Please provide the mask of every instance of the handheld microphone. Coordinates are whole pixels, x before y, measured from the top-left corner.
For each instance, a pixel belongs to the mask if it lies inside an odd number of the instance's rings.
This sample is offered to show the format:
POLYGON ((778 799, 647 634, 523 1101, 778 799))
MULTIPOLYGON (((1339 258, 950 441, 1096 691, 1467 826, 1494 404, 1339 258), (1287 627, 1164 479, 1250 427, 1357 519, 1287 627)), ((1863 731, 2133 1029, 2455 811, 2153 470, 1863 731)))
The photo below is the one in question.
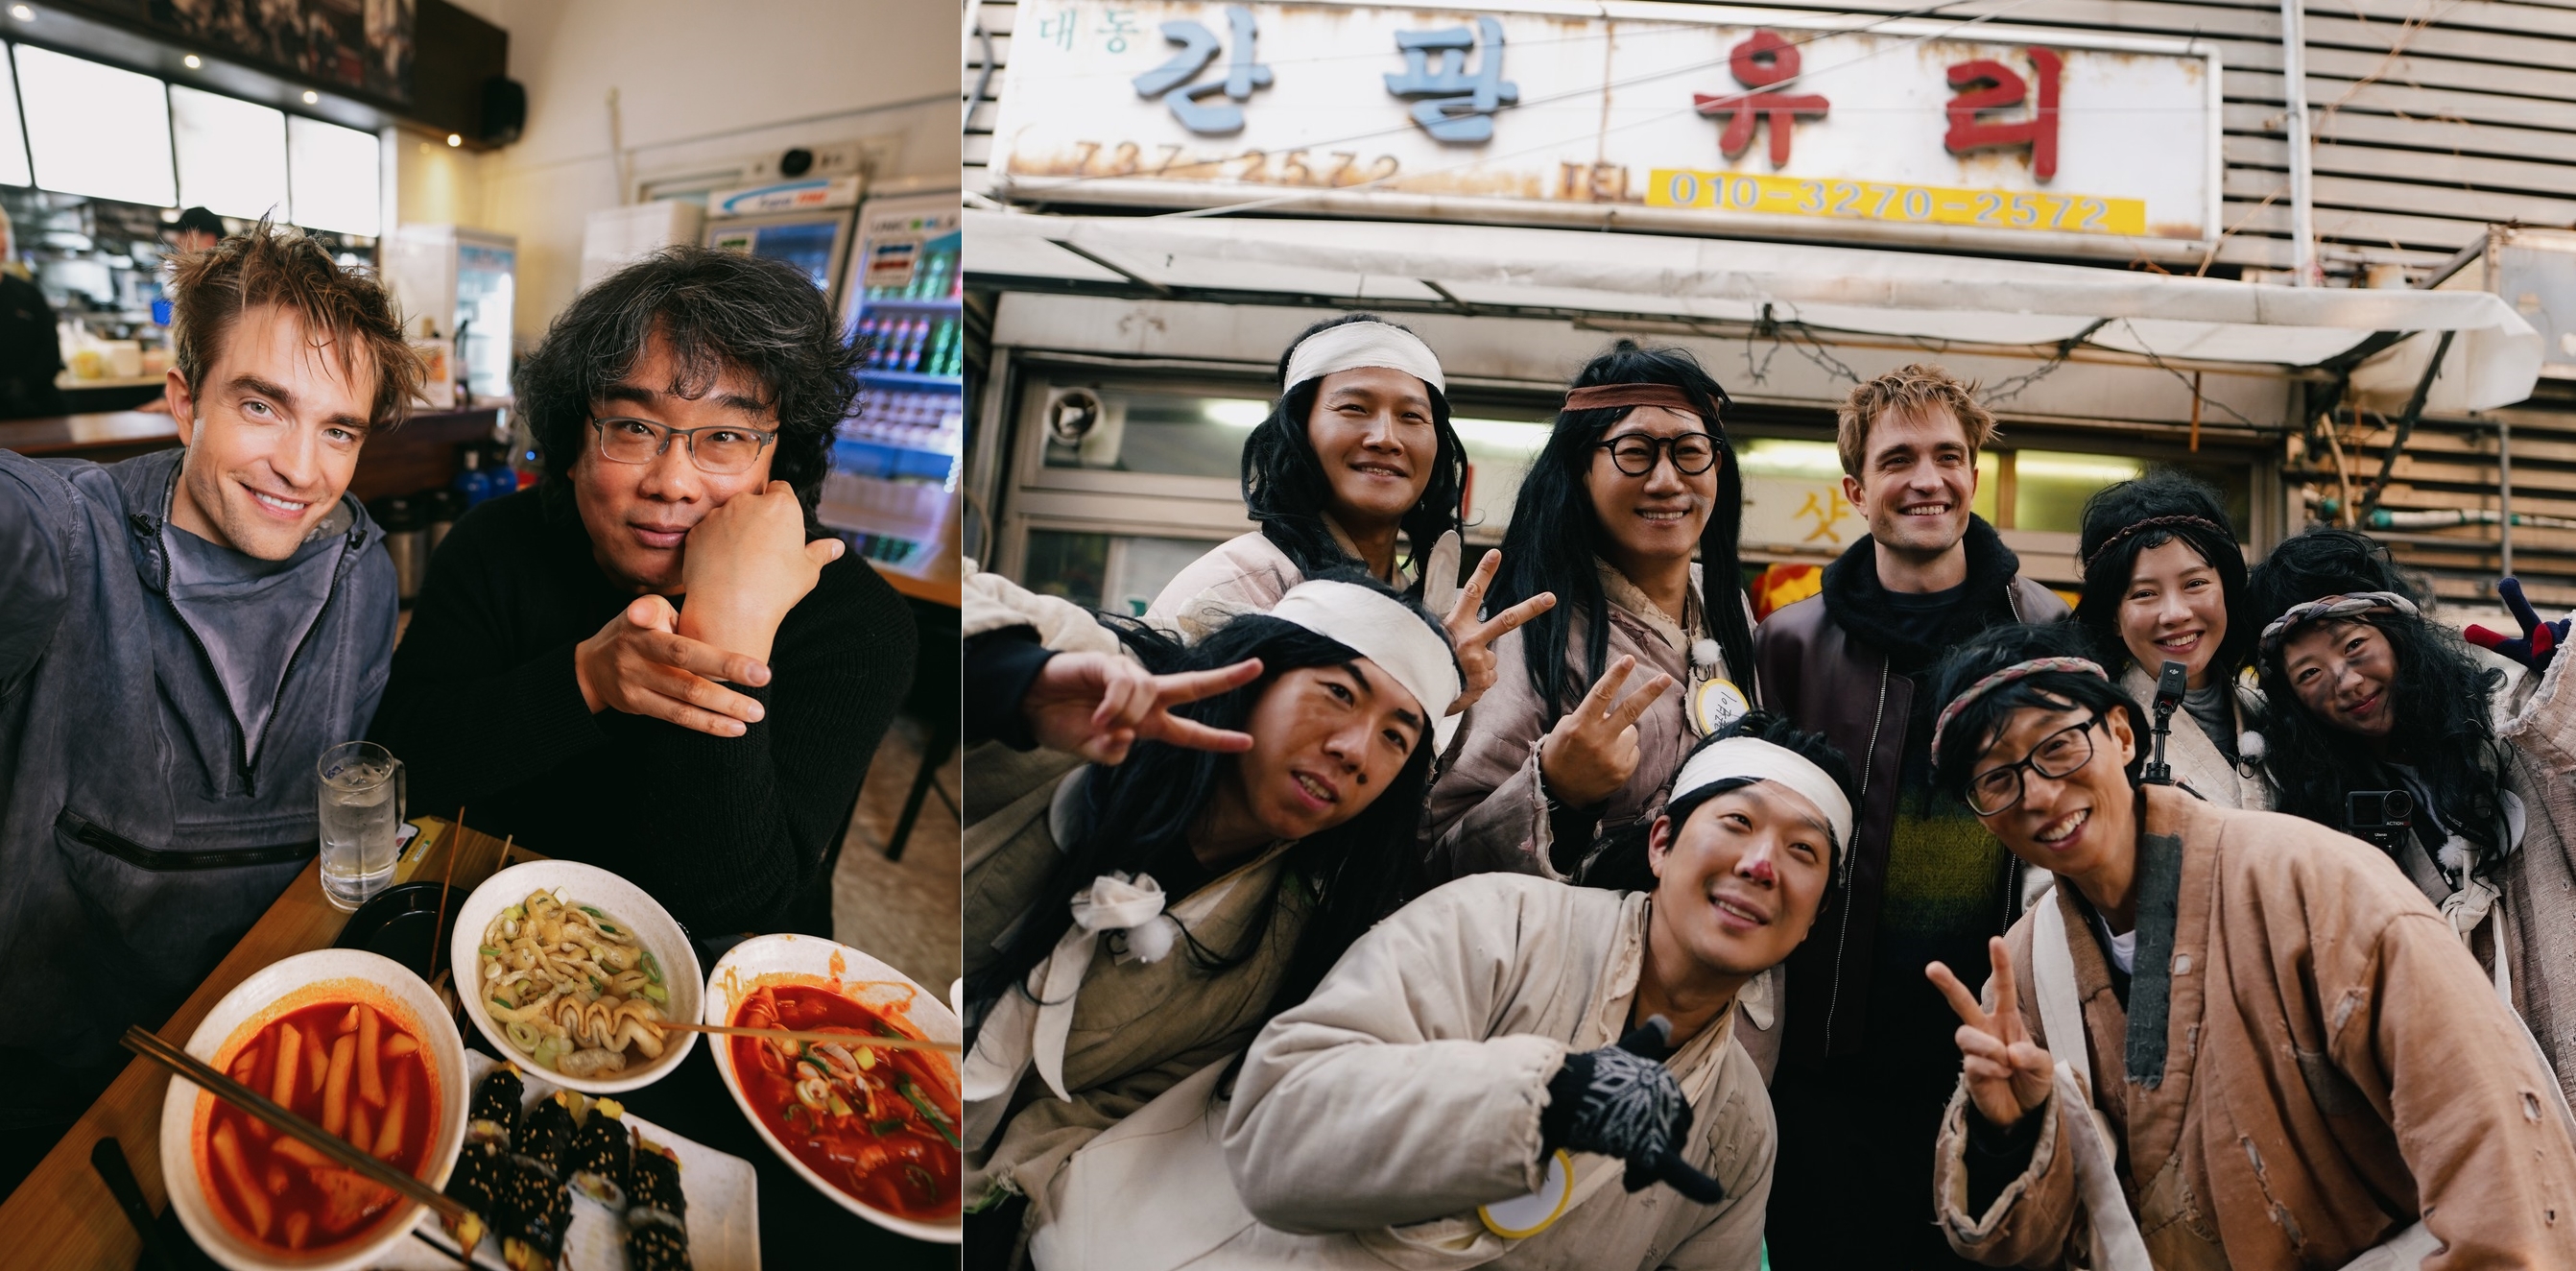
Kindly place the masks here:
POLYGON ((2181 706, 2187 692, 2187 669, 2182 662, 2167 660, 2162 662, 2151 708, 2153 744, 2152 757, 2142 772, 2142 780, 2158 784, 2174 784, 2166 760, 2166 748, 2172 714, 2181 706))

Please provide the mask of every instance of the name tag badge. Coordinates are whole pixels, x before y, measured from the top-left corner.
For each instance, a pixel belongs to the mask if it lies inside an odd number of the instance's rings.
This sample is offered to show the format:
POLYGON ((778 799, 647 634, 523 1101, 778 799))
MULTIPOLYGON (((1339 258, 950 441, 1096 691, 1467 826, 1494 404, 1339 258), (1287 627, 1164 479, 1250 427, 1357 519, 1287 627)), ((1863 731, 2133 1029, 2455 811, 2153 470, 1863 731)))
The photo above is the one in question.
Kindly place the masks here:
POLYGON ((1543 1182, 1536 1192, 1515 1199, 1479 1207, 1478 1214, 1487 1229, 1497 1235, 1512 1240, 1526 1239, 1546 1229, 1562 1216, 1570 1199, 1572 1163, 1567 1153, 1560 1149, 1548 1161, 1543 1182))
POLYGON ((1749 712, 1751 704, 1741 691, 1726 679, 1711 679, 1701 683, 1692 693, 1689 703, 1689 719, 1695 734, 1701 737, 1711 736, 1721 728, 1749 712))

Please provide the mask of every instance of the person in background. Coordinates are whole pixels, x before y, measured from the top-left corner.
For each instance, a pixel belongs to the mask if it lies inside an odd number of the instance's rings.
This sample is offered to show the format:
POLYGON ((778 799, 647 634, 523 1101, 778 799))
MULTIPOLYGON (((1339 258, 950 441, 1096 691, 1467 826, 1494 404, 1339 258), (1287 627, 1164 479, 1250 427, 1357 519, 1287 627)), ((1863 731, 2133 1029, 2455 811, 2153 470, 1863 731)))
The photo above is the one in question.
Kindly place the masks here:
POLYGON ((1503 550, 1495 604, 1567 597, 1495 644, 1499 681, 1468 715, 1425 809, 1425 880, 1434 883, 1483 871, 1510 871, 1563 880, 1586 878, 1597 840, 1625 835, 1638 847, 1693 739, 1745 710, 1754 644, 1736 554, 1742 500, 1740 473, 1722 428, 1725 392, 1687 352, 1619 341, 1579 370, 1547 441, 1524 476, 1503 550))
POLYGON ((2235 809, 2140 779, 2146 713, 2092 660, 2083 634, 2057 626, 1994 629, 1963 644, 1938 671, 1937 784, 2056 886, 1973 961, 1923 968, 1956 1013, 1963 1067, 1941 1122, 1933 1196, 1947 1244, 1983 1265, 2191 1269, 2237 1267, 2560 1267, 2576 1265, 2576 1149, 2567 1112, 2527 1036, 2430 904, 2362 842, 2285 814, 2235 809), (1991 966, 1981 1002, 1958 971, 1991 966))
POLYGON ((318 755, 362 734, 383 690, 397 617, 396 579, 377 527, 346 490, 368 437, 401 421, 420 375, 385 289, 368 274, 340 269, 318 243, 263 224, 181 264, 175 279, 175 362, 164 387, 183 446, 108 465, 0 454, 0 733, 0 967, 0 1008, 13 1023, 0 1043, 0 1193, 14 1185, 128 1059, 117 1040, 128 1024, 162 1024, 316 854, 318 755))
MULTIPOLYGON (((2516 691, 2459 634, 2423 616, 2413 598, 2400 592, 2357 590, 2319 596, 2291 606, 2264 628, 2258 651, 2268 710, 2268 762, 2280 810, 2369 840, 2440 910, 2539 1040, 2568 1099, 2576 1101, 2576 861, 2569 852, 2576 839, 2576 712, 2571 712, 2554 643, 2557 634, 2520 603, 2519 585, 2509 580, 2498 589, 2525 615, 2527 673, 2516 691), (2392 793, 2412 806, 2389 816, 2392 793)), ((2368 576, 2370 540, 2348 531, 2316 528, 2284 541, 2263 568, 2290 574, 2368 576)))
POLYGON ((961 1068, 970 1266, 1010 1266, 1027 1232, 1047 1225, 1056 1171, 1088 1141, 1198 1071, 1233 1060, 1272 1013, 1302 1000, 1355 938, 1398 905, 1412 870, 1412 834, 1433 757, 1435 705, 1455 698, 1461 679, 1444 628, 1409 599, 1353 568, 1302 581, 1263 613, 1235 615, 1190 644, 1136 620, 1111 622, 970 568, 965 585, 967 788, 962 922, 970 1050, 961 1068))
POLYGON ((1868 1266, 1923 1268, 1960 1265, 1926 1215, 1931 1145, 1958 1068, 1947 1007, 1920 977, 1924 963, 1972 958, 2009 925, 2021 902, 2017 860, 1957 802, 1934 797, 1929 744, 1936 705, 1927 676, 1946 649, 1990 625, 2062 618, 2067 607, 2043 586, 2017 576, 2018 559, 1970 508, 1977 491, 1977 454, 1996 437, 1995 422, 1966 385, 1940 367, 1916 363, 1855 386, 1837 419, 1843 492, 1870 532, 1824 570, 1821 593, 1774 612, 1754 634, 1763 703, 1829 738, 1859 769, 1853 865, 1846 900, 1788 963, 1784 1049, 1771 1087, 1783 1145, 1770 1209, 1771 1261, 1783 1271, 1868 1266))
POLYGON ((221 218, 203 206, 193 206, 183 210, 172 228, 171 251, 174 256, 208 250, 226 236, 226 229, 221 218))
POLYGON ((14 227, 4 209, 0 211, 0 265, 0 419, 62 415, 68 410, 55 378, 65 369, 55 312, 18 258, 14 227))
POLYGON ((2097 660, 2121 673, 2121 687, 2133 700, 2153 702, 2163 661, 2179 661, 2186 667, 2187 691, 2180 705, 2191 726, 2170 729, 2166 757, 2176 784, 2200 797, 2232 807, 2265 808, 2271 797, 2259 764, 2265 748, 2257 726, 2263 707, 2262 696, 2238 677, 2250 664, 2260 627, 2250 611, 2245 560, 2217 491, 2183 473, 2160 471, 2106 487, 2088 499, 2083 509, 2079 551, 2084 583, 2074 619, 2094 636, 2097 660))
POLYGON ((823 296, 794 268, 740 254, 681 246, 632 263, 576 297, 517 371, 517 399, 544 459, 540 485, 481 505, 458 521, 431 562, 370 736, 409 763, 415 806, 449 813, 462 804, 472 827, 548 854, 607 867, 643 887, 702 937, 783 928, 828 931, 826 851, 846 833, 870 759, 909 687, 917 635, 903 598, 813 519, 834 429, 853 407, 859 350, 844 342, 823 296))

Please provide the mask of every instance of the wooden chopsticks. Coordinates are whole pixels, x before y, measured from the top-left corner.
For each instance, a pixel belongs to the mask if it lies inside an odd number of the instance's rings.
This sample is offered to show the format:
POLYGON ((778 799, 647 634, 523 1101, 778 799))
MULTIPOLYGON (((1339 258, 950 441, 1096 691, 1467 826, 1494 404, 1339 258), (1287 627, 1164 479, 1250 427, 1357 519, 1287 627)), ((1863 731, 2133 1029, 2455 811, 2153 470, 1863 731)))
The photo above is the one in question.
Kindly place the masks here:
POLYGON ((902 1050, 927 1050, 960 1055, 964 1050, 960 1043, 911 1038, 795 1030, 694 1024, 660 1020, 653 1023, 658 1027, 694 1033, 748 1036, 813 1043, 831 1043, 851 1047, 873 1047, 902 1050))
POLYGON ((484 1226, 483 1218, 422 1180, 398 1170, 230 1078, 151 1031, 138 1025, 129 1027, 121 1041, 126 1048, 164 1066, 278 1130, 331 1157, 337 1163, 416 1202, 436 1210, 444 1218, 479 1232, 484 1226))

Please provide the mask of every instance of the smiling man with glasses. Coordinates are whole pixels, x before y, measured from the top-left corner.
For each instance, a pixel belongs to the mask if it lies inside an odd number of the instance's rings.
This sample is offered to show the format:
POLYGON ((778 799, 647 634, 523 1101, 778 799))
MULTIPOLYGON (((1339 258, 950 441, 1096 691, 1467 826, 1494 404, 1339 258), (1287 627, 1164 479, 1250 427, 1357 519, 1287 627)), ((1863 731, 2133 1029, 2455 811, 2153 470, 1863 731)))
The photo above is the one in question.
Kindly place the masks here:
POLYGON ((2564 1101, 2536 1045, 2433 905, 2376 848, 2305 819, 2208 803, 2182 787, 2141 781, 2144 713, 2092 658, 2090 638, 2072 624, 1998 628, 1968 640, 1937 669, 1942 709, 1931 738, 1936 785, 2055 886, 1974 961, 1924 968, 1955 1014, 1960 1073, 1940 1123, 1931 1196, 1948 1247, 1982 1265, 2132 1267, 2527 1267, 2576 1265, 2576 1228, 2565 1211, 2576 1190, 2576 1150, 2564 1101), (1962 980, 1991 970, 1981 1001, 1962 980))
POLYGON ((845 830, 871 755, 910 683, 915 637, 908 609, 888 585, 814 520, 834 428, 854 406, 861 353, 841 336, 824 297, 795 269, 738 254, 677 247, 627 267, 577 297, 518 371, 518 401, 544 459, 544 481, 461 518, 432 561, 371 736, 407 760, 421 808, 466 807, 468 823, 550 855, 594 862, 636 881, 702 935, 828 925, 819 865, 845 830))

